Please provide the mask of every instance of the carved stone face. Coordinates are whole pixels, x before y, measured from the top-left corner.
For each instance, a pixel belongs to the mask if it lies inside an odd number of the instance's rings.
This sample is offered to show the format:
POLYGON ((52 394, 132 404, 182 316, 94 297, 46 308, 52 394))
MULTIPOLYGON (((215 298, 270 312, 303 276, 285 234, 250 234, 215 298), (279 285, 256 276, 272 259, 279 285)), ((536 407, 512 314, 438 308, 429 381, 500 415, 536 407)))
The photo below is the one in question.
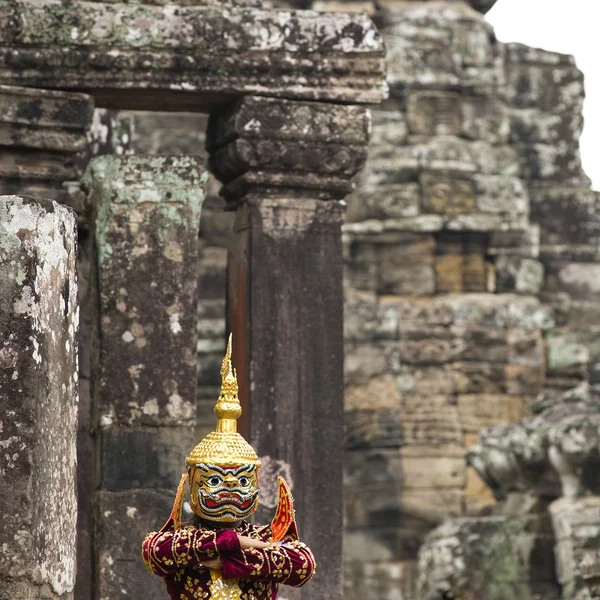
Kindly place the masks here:
POLYGON ((258 494, 257 465, 249 465, 230 467, 201 463, 190 469, 189 475, 190 487, 190 504, 193 511, 201 518, 209 521, 226 522, 233 522, 246 518, 254 512, 258 506, 258 494))

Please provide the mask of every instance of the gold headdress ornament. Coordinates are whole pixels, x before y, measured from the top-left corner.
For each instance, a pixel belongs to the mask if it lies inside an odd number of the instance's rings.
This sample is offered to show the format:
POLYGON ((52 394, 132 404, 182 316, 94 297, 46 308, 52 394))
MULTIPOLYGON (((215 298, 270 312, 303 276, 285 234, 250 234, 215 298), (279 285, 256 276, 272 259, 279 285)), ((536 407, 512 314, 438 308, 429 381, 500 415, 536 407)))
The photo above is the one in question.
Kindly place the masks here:
POLYGON ((231 360, 232 336, 230 335, 225 356, 221 368, 221 391, 214 411, 218 419, 216 430, 208 434, 193 450, 186 459, 186 466, 191 467, 201 463, 225 466, 260 465, 260 461, 254 450, 250 445, 237 431, 237 420, 240 416, 242 411, 238 395, 238 385, 236 372, 233 368, 231 360))
MULTIPOLYGON (((231 360, 232 344, 232 336, 230 335, 225 356, 220 370, 222 379, 221 390, 214 412, 218 418, 216 430, 210 433, 194 448, 185 461, 187 467, 192 469, 201 463, 215 465, 222 467, 252 465, 260 466, 260 462, 253 448, 248 443, 237 431, 237 420, 241 415, 242 411, 238 395, 238 385, 236 372, 233 368, 231 360)), ((172 520, 175 529, 179 529, 181 525, 181 515, 184 496, 185 485, 188 480, 188 474, 184 473, 181 479, 171 515, 164 527, 167 527, 172 520)))

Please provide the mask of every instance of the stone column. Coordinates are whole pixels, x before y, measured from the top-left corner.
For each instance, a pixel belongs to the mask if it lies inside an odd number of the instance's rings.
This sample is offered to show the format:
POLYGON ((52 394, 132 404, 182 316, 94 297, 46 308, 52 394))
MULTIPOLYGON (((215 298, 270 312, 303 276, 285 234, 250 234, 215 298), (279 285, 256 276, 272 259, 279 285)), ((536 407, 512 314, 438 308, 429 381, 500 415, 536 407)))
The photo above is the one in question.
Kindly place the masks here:
POLYGON ((78 180, 79 174, 75 156, 86 148, 86 132, 92 121, 93 111, 93 102, 90 96, 78 93, 0 85, 0 194, 24 193, 51 198, 63 203, 72 204, 78 213, 82 212, 79 196, 70 194, 63 183, 78 180))
POLYGON ((196 274, 198 228, 206 173, 194 157, 130 156, 125 158, 98 157, 91 162, 84 180, 93 213, 92 225, 95 246, 96 314, 93 320, 92 399, 96 462, 94 507, 95 511, 96 598, 104 600, 120 597, 154 599, 164 598, 164 587, 158 578, 148 577, 137 550, 146 532, 161 527, 168 517, 187 454, 194 445, 197 323, 196 274))
POLYGON ((555 551, 557 562, 558 578, 563 587, 563 598, 571 600, 587 600, 600 597, 600 496, 590 496, 574 500, 562 498, 554 502, 550 507, 556 539, 555 551))
MULTIPOLYGON (((213 117, 209 125, 209 145, 213 171, 225 183, 222 193, 237 213, 229 252, 228 317, 234 336, 234 359, 240 381, 243 406, 242 426, 261 459, 261 507, 258 517, 262 523, 271 519, 276 502, 275 477, 279 472, 290 481, 295 497, 300 535, 312 548, 319 564, 316 580, 302 590, 301 598, 338 599, 341 593, 343 403, 342 260, 341 228, 345 203, 341 200, 351 189, 350 178, 364 165, 370 118, 364 108, 246 97, 224 113, 213 117)), ((286 589, 286 599, 294 593, 286 589)))
POLYGON ((77 407, 78 403, 77 344, 78 314, 76 268, 76 219, 72 211, 49 200, 39 200, 26 196, 0 196, 0 407, 0 480, 0 599, 5 600, 71 599, 74 588, 77 504, 75 484, 77 407))

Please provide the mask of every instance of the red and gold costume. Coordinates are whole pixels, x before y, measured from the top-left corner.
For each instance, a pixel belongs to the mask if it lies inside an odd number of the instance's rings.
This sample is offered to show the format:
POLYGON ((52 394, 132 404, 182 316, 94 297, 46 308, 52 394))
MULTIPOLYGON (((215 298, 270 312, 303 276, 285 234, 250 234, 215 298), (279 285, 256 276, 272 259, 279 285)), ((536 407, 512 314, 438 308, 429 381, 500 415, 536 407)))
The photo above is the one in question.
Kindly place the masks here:
POLYGON ((187 473, 183 475, 170 518, 160 531, 148 534, 142 543, 142 555, 147 569, 162 577, 172 600, 276 600, 279 583, 298 587, 307 582, 315 572, 315 560, 309 548, 298 539, 291 494, 285 481, 279 477, 279 501, 275 517, 270 525, 259 527, 244 520, 256 510, 258 503, 258 470, 261 464, 254 450, 237 431, 237 420, 241 414, 236 374, 231 365, 231 337, 221 371, 222 388, 215 410, 218 419, 217 428, 202 440, 186 459, 187 473), (190 505, 197 517, 195 524, 181 524, 181 512, 187 480, 190 488, 190 505), (239 536, 270 543, 268 548, 242 548, 239 536), (203 564, 219 558, 220 570, 211 569, 203 564))

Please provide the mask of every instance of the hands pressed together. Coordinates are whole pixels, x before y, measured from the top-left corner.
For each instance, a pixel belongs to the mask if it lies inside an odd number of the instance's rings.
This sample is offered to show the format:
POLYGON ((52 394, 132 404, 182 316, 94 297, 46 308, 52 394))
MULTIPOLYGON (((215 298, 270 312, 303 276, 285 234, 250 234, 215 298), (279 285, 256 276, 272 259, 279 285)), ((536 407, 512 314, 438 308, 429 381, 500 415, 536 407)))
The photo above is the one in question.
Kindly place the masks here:
MULTIPOLYGON (((242 550, 251 548, 262 549, 272 548, 281 545, 277 542, 266 542, 249 537, 237 534, 240 544, 242 550)), ((222 570, 222 564, 220 558, 214 558, 216 559, 205 560, 201 564, 206 567, 215 570, 222 570)))

